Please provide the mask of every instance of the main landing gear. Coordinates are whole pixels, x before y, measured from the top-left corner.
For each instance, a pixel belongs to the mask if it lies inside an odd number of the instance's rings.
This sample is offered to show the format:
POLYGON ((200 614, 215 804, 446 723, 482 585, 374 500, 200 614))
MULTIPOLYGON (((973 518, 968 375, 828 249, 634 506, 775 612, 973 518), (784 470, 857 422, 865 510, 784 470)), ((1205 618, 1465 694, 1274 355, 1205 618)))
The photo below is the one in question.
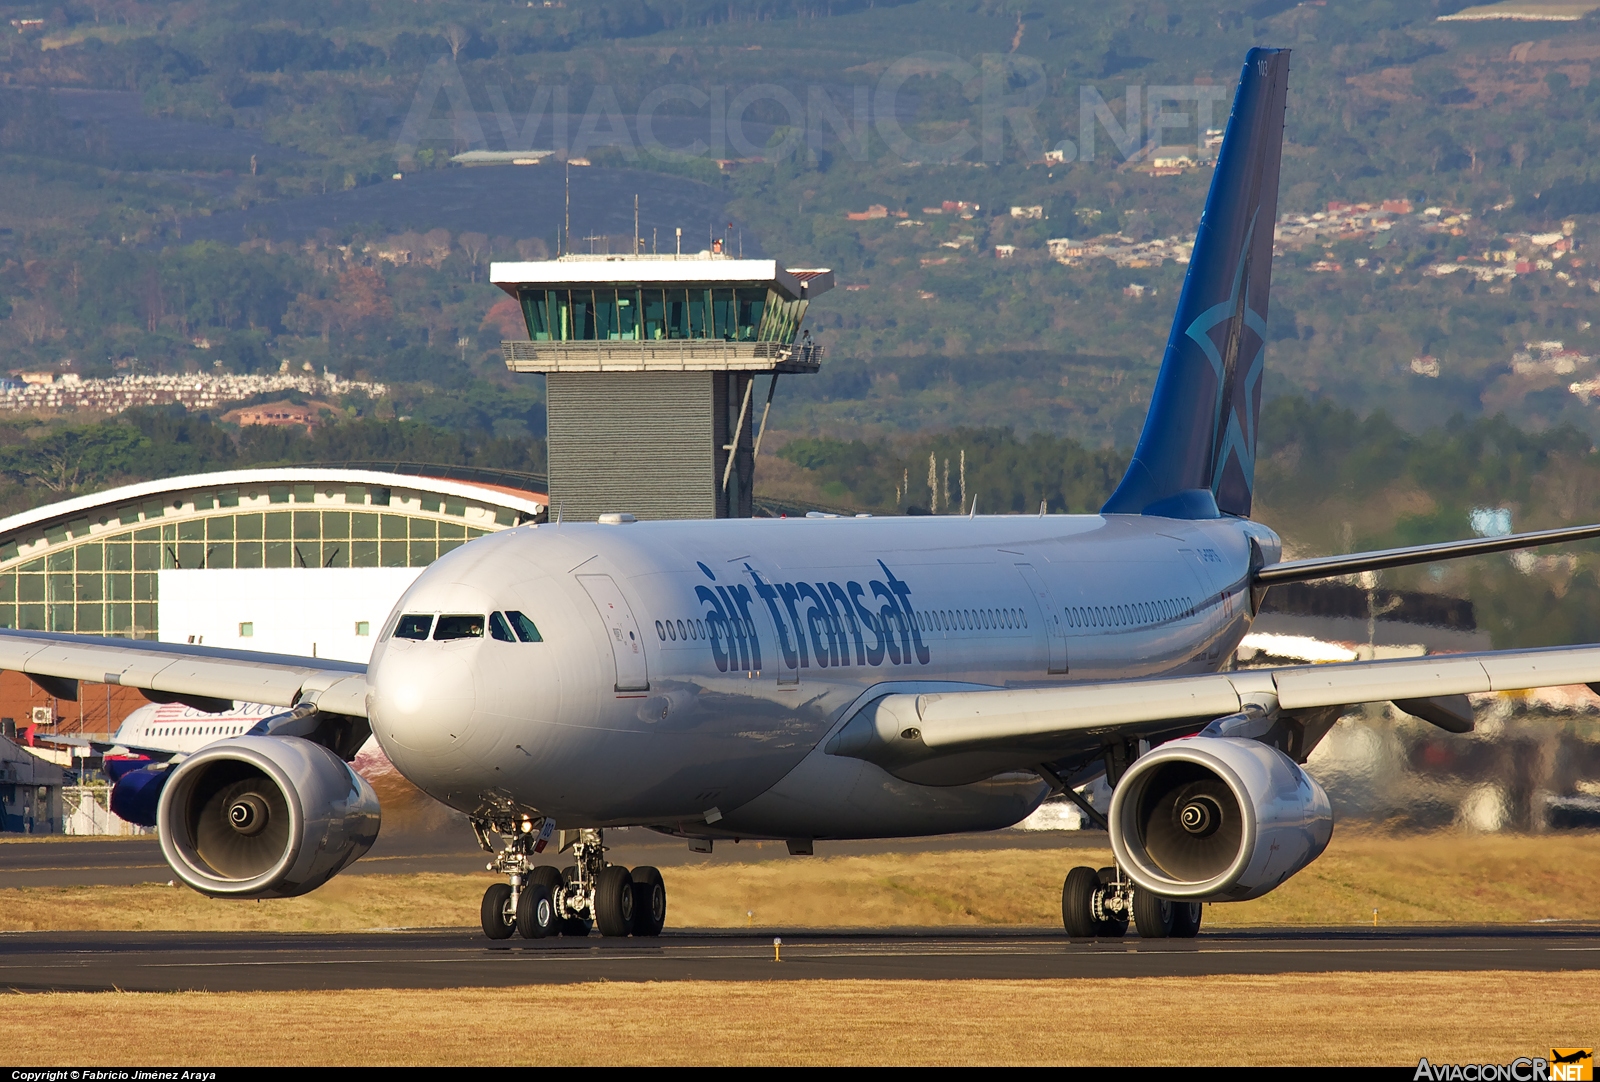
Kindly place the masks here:
POLYGON ((1131 919, 1141 939, 1193 938, 1201 927, 1202 903, 1168 898, 1138 889, 1114 867, 1099 869, 1076 867, 1068 873, 1062 890, 1062 912, 1065 931, 1071 938, 1120 937, 1125 934, 1131 919))
POLYGON ((509 876, 509 883, 494 883, 485 892, 481 908, 481 924, 490 939, 506 939, 517 933, 529 940, 555 935, 583 937, 596 927, 606 937, 659 935, 665 923, 666 895, 661 873, 651 866, 631 869, 606 863, 601 830, 587 829, 569 832, 576 837, 559 851, 570 848, 575 863, 564 869, 531 863, 554 830, 544 822, 522 817, 503 824, 474 819, 473 828, 484 848, 496 855, 487 869, 509 876), (487 836, 491 828, 507 837, 504 848, 496 854, 487 836))

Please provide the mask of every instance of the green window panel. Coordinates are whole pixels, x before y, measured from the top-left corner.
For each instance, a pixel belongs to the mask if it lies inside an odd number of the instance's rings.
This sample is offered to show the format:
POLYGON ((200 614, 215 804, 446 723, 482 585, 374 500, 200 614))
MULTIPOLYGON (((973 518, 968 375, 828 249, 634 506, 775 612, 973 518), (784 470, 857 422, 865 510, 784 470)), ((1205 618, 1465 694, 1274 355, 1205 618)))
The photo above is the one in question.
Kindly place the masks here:
POLYGON ((236 547, 236 564, 237 568, 252 569, 263 567, 263 543, 259 541, 240 541, 236 547))
POLYGON ((295 511, 293 515, 293 540, 320 540, 322 524, 320 512, 312 511, 295 511))
POLYGON ((374 487, 369 490, 370 501, 373 506, 388 506, 391 504, 392 494, 390 489, 386 487, 374 487))
POLYGON ((81 572, 98 572, 102 570, 104 565, 104 545, 99 543, 77 545, 76 554, 77 570, 81 572))
POLYGON ((75 591, 74 576, 70 574, 52 574, 47 576, 48 588, 48 600, 52 602, 69 602, 75 599, 75 591))
POLYGON ((379 567, 379 542, 375 540, 352 540, 351 545, 351 562, 350 566, 360 568, 379 567))
POLYGON ((287 512, 267 512, 264 517, 264 537, 267 542, 291 540, 292 529, 291 514, 287 512))
POLYGON ((18 601, 31 603, 45 601, 45 576, 36 574, 24 574, 18 576, 18 601))
POLYGON ((239 496, 237 488, 236 489, 224 490, 218 494, 218 503, 221 508, 230 508, 237 507, 239 503, 239 496))
POLYGON ((15 629, 17 626, 17 621, 16 606, 13 604, 0 604, 0 627, 15 629))
POLYGON ((266 541, 264 545, 264 566, 268 568, 286 568, 293 565, 293 554, 291 550, 291 543, 287 541, 266 541))
POLYGON ((350 537, 351 514, 347 512, 336 512, 331 511, 322 513, 322 538, 329 540, 342 540, 350 537))
POLYGON ((367 491, 365 486, 351 485, 345 488, 345 504, 353 506, 361 506, 366 504, 367 491))
POLYGON ((386 514, 381 516, 381 539, 386 540, 405 540, 408 535, 406 517, 398 515, 386 514))
POLYGON ((63 551, 50 553, 47 558, 47 564, 48 570, 53 572, 62 571, 72 571, 75 567, 74 551, 70 548, 63 551))
POLYGON ((160 537, 163 542, 173 542, 177 540, 177 530, 178 528, 176 524, 166 524, 160 527, 160 537))
POLYGON ((106 591, 111 601, 118 602, 131 602, 133 598, 133 574, 113 574, 106 575, 106 591))
POLYGON ((420 497, 419 503, 421 510, 432 513, 436 513, 440 512, 441 502, 440 497, 425 494, 420 497))
POLYGON ((216 516, 206 520, 206 539, 214 542, 223 541, 232 542, 235 538, 236 516, 216 516))
POLYGON ((147 502, 143 506, 143 518, 147 521, 160 518, 164 515, 165 508, 163 503, 158 501, 147 502))
POLYGON ((205 520, 199 519, 193 519, 176 525, 176 540, 182 542, 205 541, 205 520))
POLYGON ((380 558, 381 565, 385 567, 408 567, 408 557, 407 542, 401 541, 381 541, 380 558))
POLYGON ((323 542, 321 549, 321 566, 345 568, 350 566, 350 542, 343 540, 323 542))
POLYGON ((355 540, 377 540, 379 528, 379 515, 375 513, 351 513, 351 538, 355 540))
POLYGON ((13 541, 9 541, 0 546, 0 561, 8 561, 16 559, 20 553, 17 544, 13 541))
POLYGON ((22 630, 39 631, 45 630, 45 606, 41 604, 18 604, 18 612, 17 627, 22 630))
POLYGON ((438 524, 438 535, 440 539, 463 540, 465 536, 465 525, 457 523, 443 522, 438 524))
POLYGON ((51 604, 48 611, 49 623, 49 630, 55 632, 75 632, 74 606, 70 604, 51 604))
POLYGON ((132 631, 132 606, 128 604, 113 604, 106 607, 109 614, 109 625, 107 629, 110 633, 126 635, 132 631))
POLYGON ((155 527, 144 528, 133 531, 132 538, 135 542, 159 542, 161 539, 161 531, 159 526, 155 527))
POLYGON ((496 510, 496 521, 498 525, 508 527, 514 524, 515 518, 515 512, 509 509, 500 508, 496 510))
POLYGON ((79 604, 76 608, 76 631, 80 633, 91 633, 96 634, 103 633, 103 606, 99 604, 79 604))
POLYGON ((269 504, 285 504, 289 502, 290 496, 290 491, 289 486, 270 486, 268 490, 269 500, 269 504))
POLYGON ((17 599, 17 577, 15 573, 0 574, 0 603, 14 604, 17 599))
POLYGON ((123 542, 119 543, 113 542, 106 545, 106 570, 114 572, 126 572, 133 570, 133 547, 131 543, 123 542))
POLYGON ((320 545, 315 543, 299 541, 292 543, 293 559, 291 566, 306 568, 318 567, 320 558, 320 545))
POLYGON ((215 505, 214 497, 210 494, 199 494, 194 497, 193 504, 195 510, 200 511, 211 510, 215 505))
POLYGON ((436 541, 418 541, 414 540, 409 543, 409 567, 422 567, 432 563, 437 557, 438 547, 436 541))
POLYGON ((190 543, 179 543, 177 547, 177 553, 178 566, 184 568, 202 568, 207 566, 206 553, 206 546, 202 543, 188 542, 190 543))
POLYGON ((409 524, 409 534, 412 539, 432 539, 438 537, 438 527, 436 523, 430 520, 422 519, 410 519, 409 524))
POLYGON ((134 619, 131 632, 135 637, 145 639, 156 639, 158 628, 158 610, 155 604, 136 603, 133 607, 134 611, 134 619))
POLYGON ((208 568, 229 569, 235 566, 235 546, 231 543, 223 543, 212 546, 208 551, 206 557, 206 564, 208 568))
POLYGON ((135 602, 155 602, 158 598, 158 574, 146 572, 137 572, 133 575, 134 597, 135 602))
POLYGON ((439 556, 442 557, 447 553, 459 547, 465 542, 457 540, 440 540, 438 544, 439 556))
POLYGON ((103 600, 104 576, 98 573, 79 573, 76 577, 76 600, 80 602, 99 602, 103 600))
POLYGON ((59 525, 46 529, 46 538, 52 546, 62 544, 67 540, 67 531, 65 525, 59 525))
POLYGON ((465 501, 458 499, 450 499, 445 501, 444 508, 446 514, 453 516, 460 517, 465 515, 465 501))
POLYGON ((295 503, 309 504, 314 503, 315 497, 314 486, 310 484, 297 484, 293 486, 293 499, 295 503))
POLYGON ((18 570, 22 572, 43 572, 45 569, 45 562, 42 557, 28 562, 20 566, 18 570))
POLYGON ((158 570, 162 565, 162 556, 161 547, 158 543, 138 542, 134 546, 134 567, 136 571, 151 571, 158 570))
POLYGON ((241 541, 259 541, 263 539, 264 516, 260 513, 247 513, 236 516, 237 539, 241 541))
POLYGON ((469 527, 466 532, 467 539, 470 540, 483 536, 486 531, 476 528, 469 527))

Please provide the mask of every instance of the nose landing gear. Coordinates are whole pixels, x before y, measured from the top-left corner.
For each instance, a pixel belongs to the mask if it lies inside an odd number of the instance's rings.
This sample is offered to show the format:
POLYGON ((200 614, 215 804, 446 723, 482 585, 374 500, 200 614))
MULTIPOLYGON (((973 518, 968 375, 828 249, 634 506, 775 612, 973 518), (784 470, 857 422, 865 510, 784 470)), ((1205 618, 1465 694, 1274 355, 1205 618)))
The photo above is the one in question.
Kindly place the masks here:
POLYGON ((490 939, 505 939, 516 933, 530 940, 552 935, 587 936, 594 926, 606 937, 659 935, 666 919, 666 895, 660 872, 652 867, 627 868, 605 862, 602 830, 589 828, 563 833, 558 852, 570 849, 575 862, 563 871, 552 866, 531 864, 555 832, 551 820, 520 816, 501 821, 475 818, 471 822, 481 846, 496 857, 486 868, 509 877, 509 884, 495 883, 485 891, 481 912, 482 929, 490 939), (497 852, 488 837, 491 830, 505 837, 504 848, 497 852))

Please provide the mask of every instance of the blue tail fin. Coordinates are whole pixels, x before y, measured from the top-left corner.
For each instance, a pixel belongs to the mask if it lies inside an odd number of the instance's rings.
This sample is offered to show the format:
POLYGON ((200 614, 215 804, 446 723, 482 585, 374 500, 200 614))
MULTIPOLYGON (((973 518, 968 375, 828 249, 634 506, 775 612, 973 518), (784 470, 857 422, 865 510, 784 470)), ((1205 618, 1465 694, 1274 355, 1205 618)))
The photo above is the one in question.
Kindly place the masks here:
POLYGON ((1103 513, 1143 513, 1179 517, 1248 516, 1251 507, 1289 58, 1288 50, 1255 48, 1248 52, 1146 422, 1127 474, 1104 507, 1103 513))

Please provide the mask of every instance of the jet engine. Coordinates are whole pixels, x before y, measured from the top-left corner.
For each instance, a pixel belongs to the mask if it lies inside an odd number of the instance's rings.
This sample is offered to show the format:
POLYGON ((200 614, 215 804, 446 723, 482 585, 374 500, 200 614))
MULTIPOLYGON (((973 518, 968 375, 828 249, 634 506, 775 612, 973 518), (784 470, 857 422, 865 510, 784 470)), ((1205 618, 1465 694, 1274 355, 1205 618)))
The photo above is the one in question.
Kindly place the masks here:
POLYGON ((1266 895, 1321 854, 1331 838, 1333 822, 1329 800, 1322 788, 1289 757, 1266 743, 1236 738, 1199 737, 1172 741, 1139 758, 1126 772, 1114 790, 1108 818, 1111 844, 1119 865, 1139 887, 1170 898, 1198 901, 1239 901, 1266 895))
POLYGON ((365 853, 377 838, 381 813, 373 788, 332 751, 303 738, 243 736, 207 746, 173 769, 162 788, 156 815, 164 856, 179 877, 200 892, 218 897, 290 897, 313 891, 365 853))

